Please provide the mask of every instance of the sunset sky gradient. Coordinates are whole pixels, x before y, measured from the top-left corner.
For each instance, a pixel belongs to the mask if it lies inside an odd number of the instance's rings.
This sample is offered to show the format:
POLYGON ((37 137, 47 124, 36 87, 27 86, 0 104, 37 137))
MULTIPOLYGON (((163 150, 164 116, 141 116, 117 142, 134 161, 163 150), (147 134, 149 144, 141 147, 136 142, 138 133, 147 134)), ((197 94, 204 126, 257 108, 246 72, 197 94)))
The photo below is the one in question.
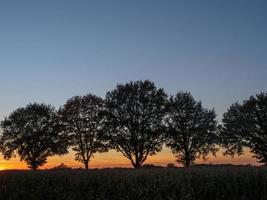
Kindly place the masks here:
MULTIPOLYGON (((148 79, 155 82, 158 87, 163 87, 169 95, 182 90, 191 92, 195 98, 202 101, 204 106, 215 109, 220 120, 223 114, 232 103, 243 100, 261 91, 266 91, 267 81, 267 0, 204 0, 198 1, 178 0, 138 0, 134 1, 116 0, 91 0, 48 0, 44 1, 28 0, 0 1, 0 67, 1 71, 0 86, 1 95, 0 102, 0 120, 7 116, 15 109, 31 102, 41 102, 53 105, 57 108, 65 103, 67 99, 75 95, 83 95, 91 92, 104 98, 106 91, 114 89, 117 83, 124 83, 131 80, 148 79)), ((125 167, 130 166, 128 160, 123 158, 119 153, 112 151, 104 154, 96 154, 91 163, 91 167, 125 167)), ((223 157, 220 151, 216 158, 212 157, 204 163, 221 163, 252 164, 256 163, 251 154, 247 153, 243 156, 232 159, 223 157)), ((83 166, 73 160, 75 156, 71 153, 65 156, 49 158, 48 163, 42 168, 49 168, 64 163, 69 166, 78 167, 83 166)), ((174 163, 175 159, 169 149, 165 148, 162 152, 150 158, 146 163, 165 165, 170 162, 174 163)), ((17 158, 6 162, 0 155, 0 169, 26 168, 26 165, 17 158)))

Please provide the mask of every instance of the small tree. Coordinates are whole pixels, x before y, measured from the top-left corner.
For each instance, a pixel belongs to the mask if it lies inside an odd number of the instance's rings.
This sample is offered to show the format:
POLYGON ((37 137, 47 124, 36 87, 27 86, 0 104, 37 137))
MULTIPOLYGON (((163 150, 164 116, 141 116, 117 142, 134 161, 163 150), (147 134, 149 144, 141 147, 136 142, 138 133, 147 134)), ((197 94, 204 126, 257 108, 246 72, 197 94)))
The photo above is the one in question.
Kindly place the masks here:
POLYGON ((47 157, 52 156, 57 154, 61 155, 67 152, 67 144, 66 140, 64 136, 60 134, 60 126, 58 122, 58 118, 55 112, 54 108, 49 105, 33 103, 28 105, 24 108, 20 108, 11 113, 10 116, 1 122, 2 131, 2 135, 0 137, 0 149, 5 159, 9 159, 17 154, 20 156, 20 159, 26 162, 29 168, 35 170, 46 163, 47 157))
POLYGON ((251 151, 259 161, 261 163, 267 164, 267 93, 260 93, 255 96, 251 96, 250 99, 245 101, 241 104, 237 103, 233 104, 223 116, 222 120, 223 124, 221 127, 220 134, 222 147, 226 148, 225 155, 229 155, 233 156, 236 154, 240 155, 243 154, 243 148, 250 148, 251 151))
POLYGON ((168 115, 167 119, 168 129, 166 136, 166 145, 171 148, 172 152, 176 155, 177 162, 182 164, 186 167, 192 165, 197 158, 201 158, 206 159, 207 155, 211 152, 215 155, 217 150, 215 146, 217 141, 216 128, 216 115, 214 110, 210 110, 203 108, 201 102, 195 101, 191 94, 182 92, 173 97, 170 98, 168 115))
POLYGON ((73 149, 76 153, 74 159, 84 164, 86 170, 89 168, 89 162, 90 160, 96 152, 104 152, 108 151, 108 146, 106 141, 104 137, 103 126, 103 117, 102 113, 104 108, 104 102, 101 98, 91 94, 84 96, 76 96, 68 100, 62 109, 59 110, 59 115, 63 125, 63 129, 65 133, 69 136, 73 149))
POLYGON ((166 167, 169 168, 175 168, 176 167, 174 163, 168 163, 166 167))
POLYGON ((165 115, 167 97, 163 90, 164 89, 157 89, 153 83, 149 81, 138 81, 136 82, 131 82, 124 85, 117 85, 117 88, 107 93, 106 97, 107 119, 107 132, 109 136, 110 142, 116 150, 122 153, 126 158, 130 160, 134 168, 140 168, 149 155, 153 155, 161 150, 163 141, 163 119, 165 115))

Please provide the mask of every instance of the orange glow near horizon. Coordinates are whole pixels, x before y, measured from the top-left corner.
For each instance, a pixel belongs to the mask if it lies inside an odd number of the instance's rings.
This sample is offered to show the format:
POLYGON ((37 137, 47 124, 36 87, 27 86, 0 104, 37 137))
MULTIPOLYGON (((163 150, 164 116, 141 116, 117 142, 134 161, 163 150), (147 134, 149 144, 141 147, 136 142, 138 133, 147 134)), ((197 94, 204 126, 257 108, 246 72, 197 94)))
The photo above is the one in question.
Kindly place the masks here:
MULTIPOLYGON (((90 168, 97 168, 120 167, 132 167, 128 159, 122 156, 121 153, 112 150, 107 153, 100 153, 96 154, 91 160, 89 164, 90 168)), ((244 155, 240 156, 237 156, 233 158, 229 157, 224 157, 221 151, 218 152, 216 157, 211 155, 208 160, 203 161, 198 159, 196 163, 209 164, 239 164, 246 165, 246 164, 257 165, 258 164, 256 159, 251 156, 253 156, 247 149, 244 155)), ((47 163, 40 169, 47 169, 52 168, 59 165, 63 163, 69 167, 76 168, 83 167, 82 163, 80 163, 74 160, 74 153, 70 152, 69 154, 63 156, 59 156, 49 157, 47 163)), ((174 156, 168 148, 164 148, 161 152, 154 156, 149 157, 145 164, 151 164, 165 166, 169 163, 174 163, 179 166, 176 162, 174 156)), ((0 156, 0 170, 19 169, 28 169, 26 163, 22 161, 22 163, 18 157, 8 160, 4 160, 2 156, 0 156)))

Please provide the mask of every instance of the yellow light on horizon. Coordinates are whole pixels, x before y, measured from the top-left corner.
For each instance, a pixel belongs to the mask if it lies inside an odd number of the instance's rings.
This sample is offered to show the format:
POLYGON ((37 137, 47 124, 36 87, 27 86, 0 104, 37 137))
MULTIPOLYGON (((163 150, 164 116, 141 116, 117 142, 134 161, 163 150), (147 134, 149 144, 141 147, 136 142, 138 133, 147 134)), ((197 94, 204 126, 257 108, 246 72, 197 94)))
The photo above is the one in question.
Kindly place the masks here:
MULTIPOLYGON (((111 152, 105 153, 97 153, 92 159, 89 164, 90 168, 98 168, 119 167, 132 167, 130 161, 121 155, 122 154, 113 150, 109 151, 111 152)), ((222 155, 222 151, 219 151, 216 157, 210 155, 208 160, 204 161, 199 158, 196 163, 201 164, 249 164, 258 165, 257 161, 247 149, 244 155, 233 158, 229 157, 225 157, 222 155)), ((49 169, 57 166, 63 163, 69 167, 76 168, 83 167, 82 163, 80 163, 74 160, 74 152, 71 151, 69 154, 62 156, 57 156, 49 157, 46 164, 39 169, 49 169)), ((151 164, 165 166, 169 163, 173 163, 180 167, 180 165, 175 161, 175 157, 168 148, 165 147, 161 152, 154 156, 149 157, 144 164, 151 164)), ((19 157, 13 158, 9 160, 5 160, 0 154, 0 170, 8 170, 15 169, 22 170, 29 169, 24 161, 20 161, 19 157)))

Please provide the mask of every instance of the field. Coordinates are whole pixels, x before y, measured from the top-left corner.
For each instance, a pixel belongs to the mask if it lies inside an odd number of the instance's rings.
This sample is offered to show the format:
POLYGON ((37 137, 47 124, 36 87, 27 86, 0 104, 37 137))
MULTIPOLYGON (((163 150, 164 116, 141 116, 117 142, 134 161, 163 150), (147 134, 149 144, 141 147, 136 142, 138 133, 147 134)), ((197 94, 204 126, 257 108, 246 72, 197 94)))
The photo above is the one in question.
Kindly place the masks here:
POLYGON ((232 200, 267 200, 267 168, 263 167, 233 166, 224 166, 222 167, 192 167, 187 169, 179 168, 139 169, 141 170, 125 169, 114 169, 92 170, 87 171, 79 170, 60 170, 38 171, 4 171, 0 172, 0 199, 19 200, 43 199, 47 200, 54 199, 58 200, 65 199, 71 200, 76 199, 84 200, 85 199, 108 200, 143 200, 147 199, 160 200, 210 200, 232 200))

